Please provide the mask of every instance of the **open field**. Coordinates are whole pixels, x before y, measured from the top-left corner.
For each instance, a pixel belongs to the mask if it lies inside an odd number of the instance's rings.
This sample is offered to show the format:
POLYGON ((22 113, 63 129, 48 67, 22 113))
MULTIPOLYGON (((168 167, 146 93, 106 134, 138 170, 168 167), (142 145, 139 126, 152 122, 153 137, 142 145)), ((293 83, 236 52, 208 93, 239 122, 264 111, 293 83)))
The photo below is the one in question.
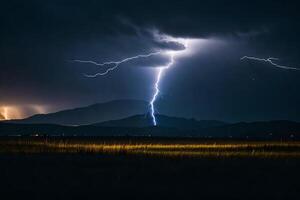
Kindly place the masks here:
POLYGON ((67 138, 61 137, 56 138, 54 137, 50 138, 20 137, 10 137, 0 139, 0 153, 27 153, 31 154, 42 153, 68 153, 75 154, 79 153, 102 154, 125 154, 170 157, 241 157, 282 158, 295 157, 300 159, 300 142, 296 141, 250 141, 228 140, 207 140, 191 138, 117 138, 84 138, 71 137, 67 138))
POLYGON ((1 199, 95 199, 243 199, 247 200, 260 199, 298 199, 300 192, 300 174, 299 170, 300 164, 299 154, 300 143, 295 141, 241 141, 219 140, 206 140, 186 138, 40 138, 31 137, 25 138, 15 137, 0 138, 0 181, 1 199))

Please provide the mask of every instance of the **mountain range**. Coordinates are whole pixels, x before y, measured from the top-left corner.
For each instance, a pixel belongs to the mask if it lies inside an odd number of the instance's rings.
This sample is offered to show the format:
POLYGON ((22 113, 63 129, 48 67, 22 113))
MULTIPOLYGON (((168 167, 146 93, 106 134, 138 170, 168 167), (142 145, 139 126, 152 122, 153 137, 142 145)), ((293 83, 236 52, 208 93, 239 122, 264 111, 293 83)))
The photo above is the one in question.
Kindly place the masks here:
POLYGON ((271 139, 286 138, 293 139, 300 138, 300 123, 291 121, 271 121, 249 122, 229 123, 213 120, 204 120, 188 119, 163 115, 156 115, 158 126, 154 128, 151 116, 147 114, 148 106, 148 102, 133 100, 120 100, 104 103, 91 105, 86 107, 72 109, 49 114, 37 115, 21 120, 15 120, 5 121, 0 123, 0 135, 33 135, 37 134, 41 135, 92 136, 123 136, 127 135, 138 136, 164 136, 173 137, 177 136, 184 137, 223 137, 246 138, 266 138, 271 139))
POLYGON ((143 114, 147 111, 149 107, 148 102, 144 101, 136 100, 117 100, 108 102, 95 104, 89 106, 60 111, 58 112, 46 114, 40 114, 34 115, 28 118, 17 120, 11 120, 6 122, 14 123, 31 124, 48 124, 71 125, 84 125, 113 120, 124 118, 134 115, 143 114))

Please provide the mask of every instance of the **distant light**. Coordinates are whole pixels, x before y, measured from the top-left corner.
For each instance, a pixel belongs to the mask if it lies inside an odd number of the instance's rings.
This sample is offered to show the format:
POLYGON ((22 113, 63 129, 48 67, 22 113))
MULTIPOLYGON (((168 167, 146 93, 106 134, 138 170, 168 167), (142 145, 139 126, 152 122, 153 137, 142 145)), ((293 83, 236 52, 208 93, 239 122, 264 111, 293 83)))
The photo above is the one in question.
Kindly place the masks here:
POLYGON ((44 114, 48 110, 46 106, 41 105, 37 105, 33 104, 35 105, 0 105, 0 113, 3 117, 5 119, 0 119, 1 120, 7 120, 18 119, 22 119, 34 114, 44 114))
POLYGON ((1 114, 3 115, 4 119, 5 120, 9 120, 8 107, 3 107, 2 110, 1 114))

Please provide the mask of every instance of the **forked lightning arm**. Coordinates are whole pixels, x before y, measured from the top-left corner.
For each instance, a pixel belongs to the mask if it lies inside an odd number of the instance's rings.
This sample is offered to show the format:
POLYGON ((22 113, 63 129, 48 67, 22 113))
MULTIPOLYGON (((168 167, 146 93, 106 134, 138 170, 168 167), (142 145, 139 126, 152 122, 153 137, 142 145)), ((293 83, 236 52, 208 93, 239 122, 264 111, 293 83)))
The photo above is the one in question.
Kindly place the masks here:
POLYGON ((120 64, 125 63, 129 61, 141 58, 146 58, 152 56, 161 54, 161 51, 156 52, 143 55, 139 55, 123 59, 124 60, 116 61, 111 61, 102 63, 98 63, 94 61, 84 60, 72 60, 75 62, 91 64, 99 66, 108 66, 112 65, 113 66, 107 69, 103 72, 98 73, 90 75, 86 75, 84 76, 93 78, 98 76, 102 76, 108 74, 109 72, 114 70, 119 67, 120 64))
POLYGON ((273 62, 280 59, 276 58, 272 58, 272 57, 265 59, 253 57, 245 56, 240 59, 242 60, 246 60, 244 59, 253 60, 264 62, 270 63, 272 65, 276 67, 288 70, 300 70, 300 68, 291 67, 280 65, 273 62))

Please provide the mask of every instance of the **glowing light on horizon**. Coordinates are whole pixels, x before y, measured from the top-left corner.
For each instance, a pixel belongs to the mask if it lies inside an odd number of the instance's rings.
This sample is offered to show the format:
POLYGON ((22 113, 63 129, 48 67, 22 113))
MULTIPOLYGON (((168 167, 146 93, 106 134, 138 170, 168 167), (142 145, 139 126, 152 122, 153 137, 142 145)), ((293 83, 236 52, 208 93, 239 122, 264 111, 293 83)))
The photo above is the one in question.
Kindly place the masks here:
POLYGON ((3 117, 4 119, 1 120, 5 120, 22 119, 28 117, 32 115, 39 114, 43 114, 47 113, 47 106, 41 105, 3 105, 5 106, 0 106, 0 113, 3 117))
POLYGON ((8 120, 9 119, 8 114, 8 109, 9 108, 5 107, 3 109, 3 115, 5 120, 8 120))
POLYGON ((1 106, 0 112, 4 118, 3 120, 9 120, 14 118, 14 117, 19 115, 18 110, 11 106, 3 106, 2 108, 1 106))

